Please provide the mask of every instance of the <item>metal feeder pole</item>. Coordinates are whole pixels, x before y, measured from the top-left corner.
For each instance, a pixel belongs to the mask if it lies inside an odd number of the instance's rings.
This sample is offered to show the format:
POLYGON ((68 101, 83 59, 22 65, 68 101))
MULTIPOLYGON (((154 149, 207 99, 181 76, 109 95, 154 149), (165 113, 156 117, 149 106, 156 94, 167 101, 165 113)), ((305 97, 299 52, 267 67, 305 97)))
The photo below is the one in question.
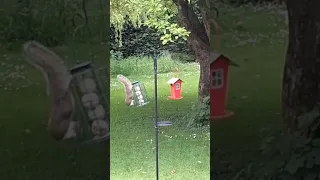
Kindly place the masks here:
POLYGON ((157 93, 157 60, 155 56, 155 54, 153 58, 154 62, 154 86, 155 102, 155 116, 154 125, 155 129, 156 143, 156 180, 159 180, 159 170, 158 163, 159 165, 158 161, 159 157, 158 159, 158 110, 157 93))

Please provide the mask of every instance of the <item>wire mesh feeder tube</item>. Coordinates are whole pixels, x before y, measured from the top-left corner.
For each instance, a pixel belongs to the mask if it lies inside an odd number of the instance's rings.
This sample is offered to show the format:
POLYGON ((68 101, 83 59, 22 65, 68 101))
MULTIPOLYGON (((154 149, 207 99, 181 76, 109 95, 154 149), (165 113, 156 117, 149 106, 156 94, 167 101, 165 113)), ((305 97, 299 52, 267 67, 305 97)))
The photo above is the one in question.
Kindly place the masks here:
POLYGON ((84 143, 91 142, 97 142, 105 140, 109 138, 109 122, 106 110, 107 110, 107 102, 103 95, 104 93, 101 85, 93 69, 91 62, 83 62, 85 63, 78 64, 70 69, 70 72, 72 76, 71 87, 74 96, 75 106, 75 111, 73 119, 75 121, 79 124, 77 131, 77 138, 84 143))
POLYGON ((143 106, 149 103, 149 98, 147 94, 147 92, 145 88, 144 84, 137 81, 136 81, 132 83, 132 87, 133 97, 134 105, 138 107, 143 106))

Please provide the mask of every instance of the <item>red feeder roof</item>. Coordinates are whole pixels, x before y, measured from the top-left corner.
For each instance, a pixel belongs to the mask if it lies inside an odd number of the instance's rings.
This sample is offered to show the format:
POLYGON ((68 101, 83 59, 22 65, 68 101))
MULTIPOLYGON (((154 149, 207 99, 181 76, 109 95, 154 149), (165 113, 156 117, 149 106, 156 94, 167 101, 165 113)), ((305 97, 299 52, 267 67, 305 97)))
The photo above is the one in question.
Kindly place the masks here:
POLYGON ((180 78, 171 78, 167 83, 171 85, 175 83, 179 80, 183 82, 180 78))
POLYGON ((239 65, 232 61, 227 57, 219 53, 214 52, 210 52, 210 54, 209 63, 211 64, 213 63, 221 57, 226 60, 228 61, 229 65, 237 67, 239 67, 239 65))

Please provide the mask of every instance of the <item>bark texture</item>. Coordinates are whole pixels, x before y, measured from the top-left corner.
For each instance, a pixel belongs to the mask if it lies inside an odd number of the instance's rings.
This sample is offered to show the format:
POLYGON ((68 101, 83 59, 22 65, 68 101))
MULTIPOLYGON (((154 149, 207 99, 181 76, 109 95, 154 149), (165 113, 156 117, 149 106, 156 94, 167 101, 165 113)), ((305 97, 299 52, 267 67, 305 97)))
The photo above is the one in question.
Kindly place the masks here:
MULTIPOLYGON (((320 24, 320 0, 287 0, 286 4, 288 9, 289 33, 289 39, 283 75, 282 106, 283 115, 285 123, 287 126, 290 133, 296 132, 298 129, 298 118, 299 116, 308 112, 315 108, 320 101, 320 24)), ((318 125, 313 124, 307 132, 304 132, 304 135, 309 137, 314 135, 310 130, 318 125)))
MULTIPOLYGON (((189 45, 190 45, 195 53, 196 60, 200 65, 200 74, 199 85, 198 98, 201 103, 203 100, 206 96, 209 96, 210 84, 210 69, 209 62, 210 40, 210 35, 207 34, 209 25, 208 22, 210 21, 208 20, 209 16, 202 16, 203 20, 200 21, 190 5, 187 0, 172 0, 177 5, 178 9, 178 14, 179 20, 182 26, 186 28, 190 33, 188 40, 189 45)), ((202 12, 206 12, 203 9, 202 12)))

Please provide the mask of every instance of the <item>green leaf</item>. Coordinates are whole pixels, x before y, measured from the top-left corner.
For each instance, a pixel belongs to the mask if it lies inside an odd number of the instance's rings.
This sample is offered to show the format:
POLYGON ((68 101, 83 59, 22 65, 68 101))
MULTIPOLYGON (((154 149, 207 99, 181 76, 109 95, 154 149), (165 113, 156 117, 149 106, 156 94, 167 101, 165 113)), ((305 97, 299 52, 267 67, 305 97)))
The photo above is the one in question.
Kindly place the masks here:
POLYGON ((295 148, 301 148, 305 147, 309 142, 310 144, 311 139, 304 137, 297 136, 293 138, 292 139, 292 146, 295 148))
POLYGON ((294 175, 300 167, 303 167, 305 160, 305 158, 298 155, 293 154, 287 164, 285 168, 285 170, 289 172, 292 175, 294 175))
POLYGON ((312 111, 306 113, 298 117, 298 127, 301 129, 305 129, 309 127, 310 127, 315 120, 320 116, 319 110, 316 106, 312 111))

